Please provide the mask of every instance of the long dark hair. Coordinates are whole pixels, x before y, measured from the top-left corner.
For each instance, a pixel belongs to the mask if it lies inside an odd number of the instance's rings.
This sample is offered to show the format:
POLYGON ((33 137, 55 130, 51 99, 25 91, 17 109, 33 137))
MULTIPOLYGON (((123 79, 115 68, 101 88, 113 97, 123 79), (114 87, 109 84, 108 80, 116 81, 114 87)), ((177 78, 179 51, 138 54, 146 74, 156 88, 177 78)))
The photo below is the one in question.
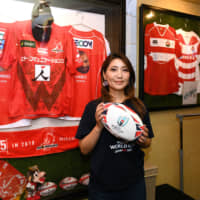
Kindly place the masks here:
POLYGON ((135 90, 134 86, 135 82, 135 73, 132 65, 128 58, 124 55, 122 54, 112 53, 114 54, 110 54, 105 60, 102 65, 101 72, 101 82, 102 86, 101 91, 102 100, 103 102, 107 102, 112 101, 112 97, 109 93, 109 86, 105 85, 104 82, 105 81, 103 75, 105 72, 106 74, 107 69, 111 62, 115 59, 119 59, 123 61, 124 63, 128 68, 130 75, 129 83, 125 89, 124 92, 128 100, 129 98, 137 110, 141 118, 142 116, 142 119, 144 115, 146 110, 144 105, 141 100, 136 97, 135 96, 135 90))

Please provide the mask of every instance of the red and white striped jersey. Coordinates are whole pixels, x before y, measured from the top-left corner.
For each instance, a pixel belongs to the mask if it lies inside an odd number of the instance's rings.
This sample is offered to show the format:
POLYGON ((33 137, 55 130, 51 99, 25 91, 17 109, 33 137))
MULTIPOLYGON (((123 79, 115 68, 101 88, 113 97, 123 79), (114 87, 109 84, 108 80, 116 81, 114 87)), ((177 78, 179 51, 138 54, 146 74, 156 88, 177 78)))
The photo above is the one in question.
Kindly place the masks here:
POLYGON ((178 77, 180 88, 177 94, 182 95, 182 90, 184 82, 188 81, 192 82, 200 80, 199 79, 199 62, 198 57, 200 53, 200 39, 196 33, 192 31, 188 32, 181 29, 177 29, 179 30, 176 30, 178 46, 177 44, 177 55, 176 64, 178 71, 178 77))

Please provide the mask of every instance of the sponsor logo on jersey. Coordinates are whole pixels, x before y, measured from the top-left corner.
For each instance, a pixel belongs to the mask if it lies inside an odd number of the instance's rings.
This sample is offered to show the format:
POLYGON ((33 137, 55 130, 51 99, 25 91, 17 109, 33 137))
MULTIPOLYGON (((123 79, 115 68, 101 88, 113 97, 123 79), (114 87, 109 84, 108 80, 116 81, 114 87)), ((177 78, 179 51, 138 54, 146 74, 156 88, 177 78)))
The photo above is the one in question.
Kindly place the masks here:
POLYGON ((79 79, 86 80, 87 79, 87 75, 75 75, 75 77, 74 75, 75 79, 79 79))
POLYGON ((175 41, 173 40, 162 38, 150 38, 150 46, 153 47, 162 47, 167 48, 165 47, 172 49, 176 48, 175 47, 175 41))
POLYGON ((21 40, 20 42, 20 46, 23 47, 28 47, 35 48, 36 47, 36 43, 33 41, 25 40, 21 40))
POLYGON ((50 65, 40 65, 36 64, 35 67, 35 76, 33 80, 34 81, 50 81, 50 65))
POLYGON ((83 83, 85 83, 88 77, 87 75, 75 75, 74 77, 76 82, 83 83))
POLYGON ((158 44, 158 40, 154 40, 156 39, 152 40, 153 45, 154 44, 158 44))
POLYGON ((60 53, 64 52, 62 43, 61 42, 57 44, 55 48, 52 49, 52 52, 56 53, 60 53))
POLYGON ((30 57, 23 56, 22 58, 21 56, 21 61, 24 62, 28 61, 29 62, 47 63, 58 64, 60 63, 62 64, 64 63, 64 59, 62 58, 59 59, 58 57, 58 59, 45 57, 38 57, 28 56, 30 57))
POLYGON ((93 49, 93 40, 87 39, 74 38, 74 41, 77 48, 92 49, 93 49))
MULTIPOLYGON (((182 55, 184 56, 177 57, 181 60, 185 59, 188 60, 192 60, 192 61, 197 59, 197 55, 182 55)), ((189 63, 190 65, 193 63, 189 63)))
POLYGON ((48 54, 48 49, 46 48, 38 48, 37 50, 38 54, 48 54))
POLYGON ((170 41, 166 41, 166 47, 170 47, 170 41))

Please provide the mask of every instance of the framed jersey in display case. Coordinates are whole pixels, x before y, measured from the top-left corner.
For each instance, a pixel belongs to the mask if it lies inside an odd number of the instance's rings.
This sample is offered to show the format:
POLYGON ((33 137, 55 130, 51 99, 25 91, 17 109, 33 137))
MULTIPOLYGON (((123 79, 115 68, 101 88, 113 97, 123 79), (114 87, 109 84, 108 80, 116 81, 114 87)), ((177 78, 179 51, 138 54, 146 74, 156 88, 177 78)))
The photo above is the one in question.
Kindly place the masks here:
POLYGON ((200 53, 200 17, 150 6, 146 5, 141 5, 140 10, 140 49, 139 54, 139 97, 144 100, 145 103, 150 110, 155 110, 179 108, 195 106, 200 105, 200 78, 199 65, 200 61, 199 57, 200 53))

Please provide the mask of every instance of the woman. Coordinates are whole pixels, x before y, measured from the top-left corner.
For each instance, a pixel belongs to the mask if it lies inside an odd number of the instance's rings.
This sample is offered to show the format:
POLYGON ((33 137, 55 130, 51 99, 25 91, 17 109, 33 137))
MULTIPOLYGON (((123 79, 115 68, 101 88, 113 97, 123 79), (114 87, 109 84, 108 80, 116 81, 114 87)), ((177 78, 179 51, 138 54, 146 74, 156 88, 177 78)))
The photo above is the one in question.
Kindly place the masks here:
POLYGON ((102 97, 88 103, 82 116, 76 136, 79 139, 80 149, 83 154, 87 154, 91 153, 91 165, 89 191, 89 200, 146 200, 143 161, 144 163, 144 154, 141 148, 145 148, 150 146, 153 133, 148 112, 142 102, 134 96, 134 91, 135 75, 131 63, 125 55, 112 54, 104 61, 101 71, 102 91, 102 97), (142 136, 138 140, 133 143, 126 143, 116 138, 105 129, 101 121, 103 116, 104 106, 104 102, 114 102, 121 103, 129 107, 136 112, 141 118, 145 126, 142 136))

